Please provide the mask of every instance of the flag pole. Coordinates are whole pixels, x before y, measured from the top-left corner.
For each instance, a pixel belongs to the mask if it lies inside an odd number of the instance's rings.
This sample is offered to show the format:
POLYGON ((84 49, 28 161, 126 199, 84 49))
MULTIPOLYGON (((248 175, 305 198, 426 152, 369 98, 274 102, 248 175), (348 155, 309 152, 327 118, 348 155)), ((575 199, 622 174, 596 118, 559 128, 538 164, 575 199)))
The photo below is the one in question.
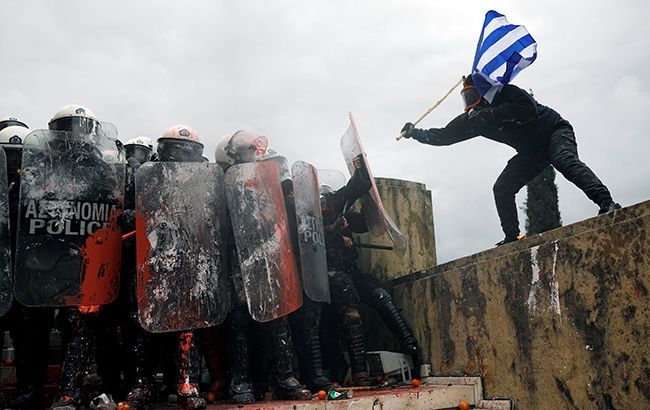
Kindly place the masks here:
MULTIPOLYGON (((444 95, 424 112, 420 116, 417 120, 413 122, 414 127, 416 125, 423 119, 433 110, 442 103, 455 88, 461 83, 463 78, 461 77, 444 95)), ((406 132, 402 132, 396 139, 398 141, 403 138, 406 132)))

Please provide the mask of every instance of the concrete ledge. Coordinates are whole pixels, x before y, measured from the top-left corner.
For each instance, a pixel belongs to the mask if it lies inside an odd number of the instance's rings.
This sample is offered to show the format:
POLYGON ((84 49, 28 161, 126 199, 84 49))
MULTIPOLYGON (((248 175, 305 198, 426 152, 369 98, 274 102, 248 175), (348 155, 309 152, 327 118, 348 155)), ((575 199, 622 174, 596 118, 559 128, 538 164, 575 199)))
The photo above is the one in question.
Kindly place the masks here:
POLYGON ((650 304, 648 293, 650 286, 650 200, 613 213, 584 221, 494 249, 490 250, 392 280, 393 295, 424 345, 424 355, 438 374, 482 374, 487 396, 513 397, 516 404, 524 408, 645 408, 650 406, 650 304))

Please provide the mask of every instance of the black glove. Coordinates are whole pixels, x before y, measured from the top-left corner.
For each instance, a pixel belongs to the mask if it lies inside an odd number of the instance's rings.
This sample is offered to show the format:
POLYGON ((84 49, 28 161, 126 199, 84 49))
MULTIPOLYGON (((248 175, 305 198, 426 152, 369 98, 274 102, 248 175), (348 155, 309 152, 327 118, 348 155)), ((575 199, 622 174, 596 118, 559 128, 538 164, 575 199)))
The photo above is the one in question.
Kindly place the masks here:
POLYGON ((480 131, 484 130, 485 126, 490 123, 494 121, 494 112, 492 108, 486 108, 478 109, 474 108, 468 111, 468 121, 470 128, 476 131, 480 131))
POLYGON ((408 122, 402 128, 400 133, 405 133, 404 136, 404 138, 411 138, 413 135, 412 131, 414 130, 414 126, 412 123, 408 122))

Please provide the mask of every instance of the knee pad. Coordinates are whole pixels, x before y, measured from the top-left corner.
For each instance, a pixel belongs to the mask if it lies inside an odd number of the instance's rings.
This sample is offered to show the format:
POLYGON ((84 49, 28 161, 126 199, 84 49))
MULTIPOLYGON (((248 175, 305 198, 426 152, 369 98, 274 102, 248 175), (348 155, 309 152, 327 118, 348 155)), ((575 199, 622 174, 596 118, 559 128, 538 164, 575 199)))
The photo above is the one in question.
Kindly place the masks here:
POLYGON ((345 309, 342 314, 342 321, 344 326, 349 327, 347 326, 359 325, 362 323, 360 313, 357 309, 345 309))
POLYGON ((383 288, 375 288, 372 293, 374 301, 379 304, 384 303, 388 303, 392 302, 392 298, 390 294, 383 288))

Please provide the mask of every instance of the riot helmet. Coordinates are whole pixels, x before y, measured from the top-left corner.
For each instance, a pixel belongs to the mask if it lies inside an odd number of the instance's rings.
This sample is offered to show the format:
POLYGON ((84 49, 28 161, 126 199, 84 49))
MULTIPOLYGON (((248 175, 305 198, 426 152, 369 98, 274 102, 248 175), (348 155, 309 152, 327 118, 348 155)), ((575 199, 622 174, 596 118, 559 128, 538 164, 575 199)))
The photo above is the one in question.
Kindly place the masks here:
POLYGON ((0 130, 10 126, 18 126, 26 128, 28 128, 26 124, 21 121, 17 118, 12 116, 10 116, 1 120, 0 121, 0 130))
POLYGON ((318 169, 317 174, 319 185, 319 192, 321 197, 325 195, 334 193, 347 184, 345 176, 342 172, 338 170, 322 169, 318 169))
POLYGON ((100 123, 95 116, 93 112, 84 106, 75 104, 65 106, 58 111, 49 122, 48 126, 50 130, 63 131, 78 134, 97 134, 100 128, 100 123))
POLYGON ((228 167, 237 163, 253 162, 262 158, 266 153, 268 145, 268 141, 266 137, 255 134, 247 131, 240 130, 236 132, 225 136, 219 141, 215 150, 215 161, 224 167, 228 167))
POLYGON ((202 162, 203 145, 200 141, 199 134, 191 127, 184 125, 176 125, 171 127, 160 136, 157 141, 157 153, 160 161, 179 162, 202 162))
POLYGON ((10 181, 21 166, 22 156, 23 142, 30 131, 27 126, 21 125, 11 125, 0 130, 0 146, 4 149, 7 160, 7 170, 9 175, 10 181))
POLYGON ((281 181, 290 180, 292 176, 289 168, 287 159, 279 153, 279 152, 272 148, 267 148, 265 154, 258 158, 259 161, 265 161, 267 160, 275 162, 278 166, 280 174, 281 181))
POLYGON ((141 136, 129 140, 124 144, 124 148, 127 159, 132 157, 142 164, 151 160, 153 151, 153 141, 147 137, 141 136))
POLYGON ((465 107, 463 111, 468 111, 473 108, 479 105, 482 101, 482 97, 479 93, 473 82, 472 76, 471 74, 467 76, 463 76, 463 87, 461 90, 461 95, 463 99, 465 107))

